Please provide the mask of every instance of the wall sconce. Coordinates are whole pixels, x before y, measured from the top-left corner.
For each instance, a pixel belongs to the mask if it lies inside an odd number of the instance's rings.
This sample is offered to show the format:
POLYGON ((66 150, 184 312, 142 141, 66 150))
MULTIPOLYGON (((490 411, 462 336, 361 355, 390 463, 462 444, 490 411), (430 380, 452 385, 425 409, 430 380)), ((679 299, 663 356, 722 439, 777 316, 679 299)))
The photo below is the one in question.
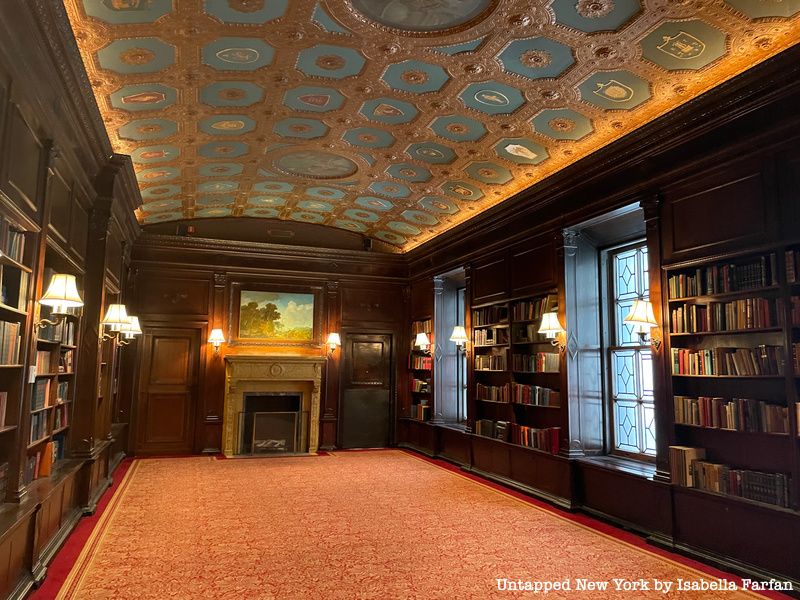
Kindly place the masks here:
POLYGON ((326 343, 328 347, 328 356, 332 356, 335 351, 337 347, 341 346, 341 340, 339 332, 330 332, 327 338, 326 343))
POLYGON ((561 343, 558 339, 560 335, 565 334, 565 331, 561 325, 556 312, 548 312, 543 314, 540 326, 538 330, 538 334, 543 334, 547 338, 551 340, 551 344, 558 347, 562 352, 565 348, 565 344, 561 343))
POLYGON ((431 343, 427 333, 421 332, 416 334, 415 342, 414 345, 424 352, 426 352, 429 350, 431 343))
POLYGON ((138 317, 134 316, 129 316, 127 324, 122 327, 121 332, 123 339, 117 338, 117 344, 120 346, 125 346, 131 343, 137 335, 141 335, 143 333, 141 329, 138 317))
POLYGON ((213 328, 210 334, 207 342, 213 345, 215 354, 219 352, 221 344, 226 343, 226 340, 222 329, 218 328, 213 328))
POLYGON ((69 309, 81 308, 84 304, 78 292, 76 282, 75 276, 70 274, 54 274, 45 293, 39 300, 39 304, 51 307, 53 319, 42 319, 36 323, 36 327, 40 329, 47 326, 54 326, 61 322, 68 313, 69 309))
POLYGON ((466 347, 468 340, 464 326, 454 326, 453 331, 450 337, 450 341, 456 343, 458 350, 462 352, 466 350, 466 347))
MULTIPOLYGON (((658 324, 655 318, 652 304, 649 300, 638 299, 633 301, 630 311, 627 316, 624 317, 623 322, 632 325, 634 330, 638 335, 643 346, 648 342, 648 335, 653 327, 657 327, 658 324)), ((653 339, 649 341, 657 350, 660 346, 660 340, 653 339)))

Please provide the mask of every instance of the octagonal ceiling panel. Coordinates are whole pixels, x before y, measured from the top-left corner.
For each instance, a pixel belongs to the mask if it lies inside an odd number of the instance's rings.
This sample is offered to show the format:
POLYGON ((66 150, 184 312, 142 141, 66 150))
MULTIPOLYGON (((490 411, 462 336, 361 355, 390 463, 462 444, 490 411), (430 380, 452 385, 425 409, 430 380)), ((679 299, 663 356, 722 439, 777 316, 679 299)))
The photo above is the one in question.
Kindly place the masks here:
POLYGON ((461 0, 456 8, 448 1, 392 0, 64 0, 114 151, 131 155, 144 202, 137 216, 143 224, 202 217, 240 216, 317 223, 369 236, 406 251, 517 193, 761 61, 800 41, 800 0, 710 0, 706 2, 669 2, 665 0, 461 0))

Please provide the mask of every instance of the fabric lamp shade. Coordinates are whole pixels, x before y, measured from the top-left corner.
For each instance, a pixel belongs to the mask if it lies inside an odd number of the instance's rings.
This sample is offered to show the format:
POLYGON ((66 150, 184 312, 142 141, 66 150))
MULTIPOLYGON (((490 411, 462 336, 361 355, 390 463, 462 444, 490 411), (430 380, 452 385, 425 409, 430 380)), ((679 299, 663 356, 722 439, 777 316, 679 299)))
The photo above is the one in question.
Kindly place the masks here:
POLYGON ((142 332, 138 317, 134 316, 129 316, 127 324, 120 329, 126 338, 132 338, 143 333, 142 332))
POLYGON ((208 342, 216 346, 226 342, 226 340, 223 331, 219 328, 213 328, 209 336, 208 342))
POLYGON ((628 324, 634 325, 636 331, 647 332, 650 328, 658 326, 654 316, 653 307, 651 302, 646 300, 634 300, 630 311, 623 321, 628 324))
POLYGON ((450 337, 450 341, 454 342, 461 345, 466 344, 468 340, 464 326, 455 326, 452 333, 450 337))
POLYGON ((430 340, 428 336, 425 332, 421 332, 416 334, 415 342, 415 346, 421 348, 426 348, 430 346, 430 340))
POLYGON ((78 308, 83 306, 84 304, 77 290, 76 279, 74 275, 68 274, 54 274, 51 279, 46 291, 39 301, 40 304, 54 308, 56 312, 64 311, 69 308, 78 308))
POLYGON ((109 327, 114 331, 121 331, 129 324, 129 318, 127 314, 127 310, 124 304, 110 304, 102 321, 101 324, 109 327))
POLYGON ((329 347, 333 348, 337 347, 341 345, 341 341, 340 334, 336 332, 333 332, 328 335, 326 343, 329 347))
POLYGON ((549 312, 543 314, 541 323, 539 328, 538 333, 543 334, 548 338, 554 338, 563 331, 556 312, 549 312))

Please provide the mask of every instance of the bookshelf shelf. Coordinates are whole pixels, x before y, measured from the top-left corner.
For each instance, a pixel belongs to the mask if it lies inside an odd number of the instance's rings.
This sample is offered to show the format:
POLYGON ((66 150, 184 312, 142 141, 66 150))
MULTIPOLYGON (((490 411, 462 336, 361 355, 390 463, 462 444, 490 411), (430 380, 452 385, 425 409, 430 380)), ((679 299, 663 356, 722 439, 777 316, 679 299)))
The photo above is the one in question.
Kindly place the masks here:
POLYGON ((485 402, 495 404, 509 404, 509 402, 508 401, 504 401, 492 400, 481 398, 477 398, 477 400, 481 402, 485 402))
POLYGON ((509 325, 506 321, 505 323, 498 323, 478 325, 473 326, 472 329, 504 329, 509 327, 509 325))
POLYGON ((559 375, 561 371, 534 371, 514 370, 512 374, 519 375, 559 375))
POLYGON ((10 314, 18 316, 26 317, 27 313, 24 311, 1 302, 0 303, 0 314, 10 314))
POLYGON ((674 403, 671 413, 674 434, 670 454, 673 484, 689 495, 711 496, 768 510, 795 512, 800 506, 800 462, 789 440, 798 435, 797 388, 791 354, 793 340, 792 293, 791 249, 777 247, 758 253, 717 256, 705 263, 663 268, 662 288, 668 296, 664 301, 666 355, 672 359, 667 384, 674 403), (677 297, 679 291, 706 292, 731 288, 723 293, 702 293, 677 297))
POLYGON ((28 450, 31 450, 35 448, 44 442, 51 440, 50 439, 50 435, 48 435, 28 444, 27 447, 28 450))
POLYGON ((52 435, 57 435, 65 431, 69 428, 69 425, 65 425, 67 426, 64 426, 54 430, 52 433, 52 435))
POLYGON ((0 427, 0 434, 17 430, 18 429, 17 425, 10 425, 6 426, 0 427))
POLYGON ((4 365, 0 365, 0 369, 18 369, 24 366, 25 365, 19 364, 2 364, 4 365))
POLYGON ((558 405, 548 405, 528 404, 520 402, 516 402, 512 401, 511 404, 519 406, 523 406, 531 408, 541 409, 560 410, 562 406, 558 405))
POLYGON ((21 263, 13 259, 6 254, 0 251, 0 265, 4 265, 8 266, 13 267, 27 273, 32 273, 32 269, 21 263))
POLYGON ((476 348, 487 348, 502 347, 506 347, 509 345, 507 344, 499 343, 497 344, 474 344, 473 347, 476 348))
POLYGON ((51 378, 56 377, 60 374, 58 373, 37 373, 35 378, 51 378))
POLYGON ((475 372, 482 373, 504 373, 507 371, 504 369, 475 369, 475 372))
POLYGON ((41 408, 33 410, 30 411, 31 414, 34 414, 46 411, 52 409, 50 408, 54 408, 51 406, 46 406, 41 408))

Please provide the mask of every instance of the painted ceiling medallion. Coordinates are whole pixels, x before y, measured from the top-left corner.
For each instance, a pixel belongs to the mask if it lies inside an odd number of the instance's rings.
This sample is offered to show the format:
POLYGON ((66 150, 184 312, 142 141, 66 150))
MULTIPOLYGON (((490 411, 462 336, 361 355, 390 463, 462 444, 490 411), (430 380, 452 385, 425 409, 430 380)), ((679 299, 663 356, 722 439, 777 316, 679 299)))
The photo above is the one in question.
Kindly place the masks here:
POLYGON ((334 179, 348 177, 356 173, 359 166, 353 161, 343 156, 327 152, 315 150, 303 150, 285 154, 274 161, 274 167, 286 174, 313 179, 334 179))
POLYGON ((369 19, 382 25, 403 31, 417 33, 435 33, 452 29, 476 20, 486 15, 495 3, 491 0, 350 0, 355 9, 369 19))

